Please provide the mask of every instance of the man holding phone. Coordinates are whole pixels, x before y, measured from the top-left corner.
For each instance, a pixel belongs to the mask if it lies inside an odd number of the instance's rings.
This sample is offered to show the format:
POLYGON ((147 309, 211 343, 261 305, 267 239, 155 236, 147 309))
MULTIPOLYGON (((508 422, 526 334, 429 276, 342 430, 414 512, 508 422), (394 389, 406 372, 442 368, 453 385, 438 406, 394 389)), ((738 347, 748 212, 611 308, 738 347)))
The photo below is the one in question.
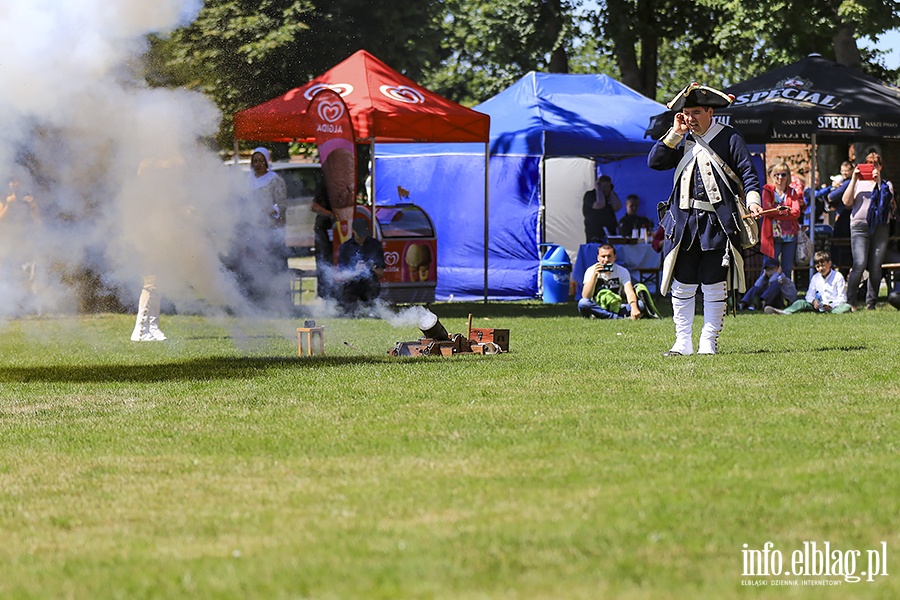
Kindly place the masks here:
POLYGON ((743 137, 731 127, 713 121, 713 109, 730 106, 735 98, 712 88, 693 83, 683 89, 667 106, 676 112, 672 128, 654 145, 648 156, 648 165, 655 170, 676 169, 674 189, 668 201, 659 205, 660 224, 665 231, 663 268, 660 291, 663 295, 671 289, 676 339, 667 356, 693 354, 692 328, 697 287, 702 288, 704 322, 698 346, 698 354, 717 354, 719 333, 723 327, 729 284, 743 293, 746 289, 739 234, 740 215, 736 204, 745 200, 750 214, 755 217, 761 212, 760 184, 743 137))
POLYGON ((863 272, 868 269, 869 275, 866 293, 866 308, 874 311, 879 292, 882 276, 882 264, 889 240, 889 218, 896 208, 892 184, 881 177, 882 159, 878 153, 872 152, 867 155, 864 163, 857 166, 842 197, 843 204, 850 209, 850 243, 852 259, 852 267, 848 277, 847 287, 848 302, 854 311, 863 272))

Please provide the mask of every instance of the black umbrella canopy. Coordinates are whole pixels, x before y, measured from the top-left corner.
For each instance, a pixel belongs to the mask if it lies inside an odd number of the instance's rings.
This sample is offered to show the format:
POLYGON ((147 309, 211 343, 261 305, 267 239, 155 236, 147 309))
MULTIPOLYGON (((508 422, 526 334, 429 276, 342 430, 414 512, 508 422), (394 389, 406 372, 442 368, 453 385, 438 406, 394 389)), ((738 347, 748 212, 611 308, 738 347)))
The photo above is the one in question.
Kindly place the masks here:
MULTIPOLYGON (((730 87, 723 91, 736 97, 731 107, 715 109, 714 119, 738 129, 749 143, 787 142, 809 140, 814 133, 819 143, 873 139, 900 139, 900 88, 885 83, 856 69, 827 60, 818 55, 812 55, 799 61, 730 87)), ((661 137, 672 123, 674 113, 668 112, 653 118, 646 134, 655 138, 661 137)))

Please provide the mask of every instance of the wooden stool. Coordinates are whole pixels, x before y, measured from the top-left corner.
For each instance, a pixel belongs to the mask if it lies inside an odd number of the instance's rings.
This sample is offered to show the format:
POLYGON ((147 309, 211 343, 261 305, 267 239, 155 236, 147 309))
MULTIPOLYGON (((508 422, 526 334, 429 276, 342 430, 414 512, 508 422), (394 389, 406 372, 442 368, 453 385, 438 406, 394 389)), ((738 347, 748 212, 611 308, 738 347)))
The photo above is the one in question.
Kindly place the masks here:
POLYGON ((325 355, 324 344, 324 327, 320 326, 314 326, 312 327, 301 327, 297 328, 298 338, 298 356, 311 356, 315 354, 325 355))

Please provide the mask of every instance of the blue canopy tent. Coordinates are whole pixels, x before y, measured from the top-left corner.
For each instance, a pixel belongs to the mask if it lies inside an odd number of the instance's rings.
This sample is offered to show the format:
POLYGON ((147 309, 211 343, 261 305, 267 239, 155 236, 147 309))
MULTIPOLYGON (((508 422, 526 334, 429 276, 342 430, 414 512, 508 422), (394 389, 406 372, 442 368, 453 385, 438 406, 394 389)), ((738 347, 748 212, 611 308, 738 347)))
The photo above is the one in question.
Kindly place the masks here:
POLYGON ((491 116, 487 240, 484 235, 485 203, 483 146, 475 144, 382 144, 375 148, 375 199, 378 204, 398 203, 398 185, 409 191, 409 200, 426 209, 437 226, 438 256, 437 298, 476 299, 483 297, 506 300, 532 298, 538 295, 539 243, 558 242, 574 253, 585 237, 580 219, 581 198, 597 174, 610 174, 623 201, 627 193, 637 193, 643 200, 641 212, 656 222, 655 207, 671 191, 671 174, 652 171, 646 165, 646 156, 654 141, 643 136, 651 118, 665 108, 606 75, 568 75, 531 72, 505 91, 473 108, 491 116), (583 184, 576 192, 558 194, 548 187, 548 158, 578 157, 590 167, 583 184), (570 222, 558 228, 551 227, 555 213, 569 211, 570 222), (484 264, 488 264, 487 291, 484 282, 484 264))

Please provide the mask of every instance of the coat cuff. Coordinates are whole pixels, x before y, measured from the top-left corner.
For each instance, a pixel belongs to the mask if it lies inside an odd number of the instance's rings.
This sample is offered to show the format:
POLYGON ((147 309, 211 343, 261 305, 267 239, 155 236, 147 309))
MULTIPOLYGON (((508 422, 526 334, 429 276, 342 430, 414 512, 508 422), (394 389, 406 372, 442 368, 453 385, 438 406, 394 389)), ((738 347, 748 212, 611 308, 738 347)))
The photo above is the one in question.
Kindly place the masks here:
POLYGON ((746 198, 746 203, 748 206, 754 204, 761 206, 761 198, 759 192, 754 190, 747 193, 746 198))
POLYGON ((673 128, 670 128, 661 140, 664 144, 670 148, 674 148, 680 143, 684 136, 680 134, 674 132, 673 128))

